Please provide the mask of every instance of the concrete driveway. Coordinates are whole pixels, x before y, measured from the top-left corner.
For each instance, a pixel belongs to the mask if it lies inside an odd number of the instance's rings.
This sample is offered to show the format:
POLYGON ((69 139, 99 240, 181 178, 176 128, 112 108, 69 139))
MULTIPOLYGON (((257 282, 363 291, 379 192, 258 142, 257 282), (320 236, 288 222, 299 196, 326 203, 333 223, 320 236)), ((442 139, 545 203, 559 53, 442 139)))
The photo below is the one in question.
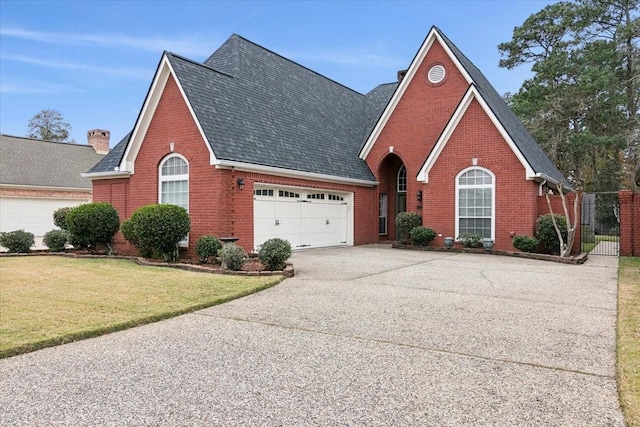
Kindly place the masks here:
POLYGON ((577 266, 497 256, 394 250, 381 244, 361 247, 325 249, 296 253, 293 257, 297 277, 258 294, 174 319, 0 361, 0 425, 278 425, 451 426, 468 425, 517 426, 623 426, 615 382, 615 331, 617 258, 592 256, 585 265, 577 266))

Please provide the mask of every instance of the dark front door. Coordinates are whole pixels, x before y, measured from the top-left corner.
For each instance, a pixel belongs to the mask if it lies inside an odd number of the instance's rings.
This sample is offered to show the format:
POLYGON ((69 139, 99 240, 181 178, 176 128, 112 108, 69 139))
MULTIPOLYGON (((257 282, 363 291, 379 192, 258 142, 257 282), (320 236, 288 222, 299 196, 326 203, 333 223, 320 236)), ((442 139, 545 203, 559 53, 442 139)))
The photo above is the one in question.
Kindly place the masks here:
MULTIPOLYGON (((395 217, 398 213, 402 212, 406 212, 406 192, 398 192, 396 195, 396 210, 394 218, 394 222, 395 221, 395 217)), ((400 236, 400 235, 397 229, 396 230, 396 240, 401 240, 405 238, 405 236, 400 236)))

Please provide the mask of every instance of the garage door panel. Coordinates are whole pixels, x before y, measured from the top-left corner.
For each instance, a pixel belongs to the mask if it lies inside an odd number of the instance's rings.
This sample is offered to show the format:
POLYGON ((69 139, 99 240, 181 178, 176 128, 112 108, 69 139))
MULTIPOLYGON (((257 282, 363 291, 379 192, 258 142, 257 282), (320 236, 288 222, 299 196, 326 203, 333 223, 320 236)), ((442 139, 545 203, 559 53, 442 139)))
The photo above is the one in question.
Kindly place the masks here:
POLYGON ((301 197, 275 197, 268 201, 273 204, 273 209, 266 210, 262 200, 254 199, 254 231, 255 245, 258 246, 268 239, 274 237, 278 237, 289 241, 294 249, 298 249, 306 247, 319 247, 346 244, 348 229, 347 225, 348 209, 346 204, 326 200, 316 196, 323 193, 319 190, 313 190, 314 198, 308 198, 306 194, 313 194, 302 189, 283 188, 274 190, 273 194, 296 194, 301 197))
POLYGON ((88 203, 88 200, 68 199, 47 199, 2 197, 0 200, 0 231, 11 231, 21 229, 32 233, 36 236, 42 236, 47 232, 55 228, 53 221, 53 212, 62 207, 74 207, 84 203, 88 203))

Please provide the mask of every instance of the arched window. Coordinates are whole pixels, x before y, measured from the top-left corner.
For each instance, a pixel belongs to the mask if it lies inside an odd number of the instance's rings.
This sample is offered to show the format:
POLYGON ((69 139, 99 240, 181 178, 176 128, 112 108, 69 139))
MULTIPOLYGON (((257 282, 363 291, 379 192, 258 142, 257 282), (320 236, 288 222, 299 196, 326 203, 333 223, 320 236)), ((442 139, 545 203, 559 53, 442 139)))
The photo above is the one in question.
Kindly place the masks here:
POLYGON ((404 165, 402 165, 398 172, 397 177, 397 192, 406 192, 407 190, 407 186, 406 169, 404 165))
POLYGON ((456 237, 466 233, 476 233, 480 235, 484 238, 490 238, 494 239, 495 229, 495 175, 487 169, 477 167, 473 167, 462 171, 456 178, 456 237))
POLYGON ((187 161, 181 156, 176 154, 172 154, 163 161, 160 166, 159 181, 159 203, 165 203, 177 205, 189 210, 189 166, 187 161))

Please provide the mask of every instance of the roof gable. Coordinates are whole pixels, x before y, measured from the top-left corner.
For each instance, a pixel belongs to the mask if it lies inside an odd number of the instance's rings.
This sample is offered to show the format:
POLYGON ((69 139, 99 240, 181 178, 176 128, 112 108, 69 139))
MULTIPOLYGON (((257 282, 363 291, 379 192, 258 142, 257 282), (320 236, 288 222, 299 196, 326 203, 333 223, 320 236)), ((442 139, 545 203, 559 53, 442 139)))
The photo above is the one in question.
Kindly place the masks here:
MULTIPOLYGON (((474 88, 471 93, 474 98, 481 101, 488 115, 499 129, 520 160, 526 163, 527 174, 529 179, 540 177, 556 183, 563 180, 563 176, 542 150, 510 108, 480 71, 435 25, 428 34, 413 60, 406 74, 368 137, 359 154, 360 158, 365 159, 381 133, 421 64, 434 44, 438 42, 470 86, 474 88)), ((456 114, 464 114, 464 110, 459 107, 448 122, 447 127, 459 122, 460 117, 456 118, 456 114)), ((425 171, 421 170, 418 180, 424 180, 425 171)), ((469 89, 464 96, 470 95, 469 89)), ((430 155, 436 151, 435 146, 430 155)), ((446 128, 441 134, 446 134, 446 128)))
POLYGON ((535 178, 535 173, 523 155, 510 137, 506 130, 502 125, 487 103, 481 96, 476 86, 472 84, 468 89, 463 98, 450 119, 424 163, 417 176, 417 180, 427 183, 429 182, 429 172, 436 162, 439 156, 460 122, 464 116, 472 101, 476 100, 492 122, 521 163, 525 170, 525 178, 530 179, 535 178))
POLYGON ((92 146, 41 140, 0 134, 0 185, 13 186, 26 186, 91 190, 91 182, 80 175, 93 167, 106 156, 97 154, 92 146))

